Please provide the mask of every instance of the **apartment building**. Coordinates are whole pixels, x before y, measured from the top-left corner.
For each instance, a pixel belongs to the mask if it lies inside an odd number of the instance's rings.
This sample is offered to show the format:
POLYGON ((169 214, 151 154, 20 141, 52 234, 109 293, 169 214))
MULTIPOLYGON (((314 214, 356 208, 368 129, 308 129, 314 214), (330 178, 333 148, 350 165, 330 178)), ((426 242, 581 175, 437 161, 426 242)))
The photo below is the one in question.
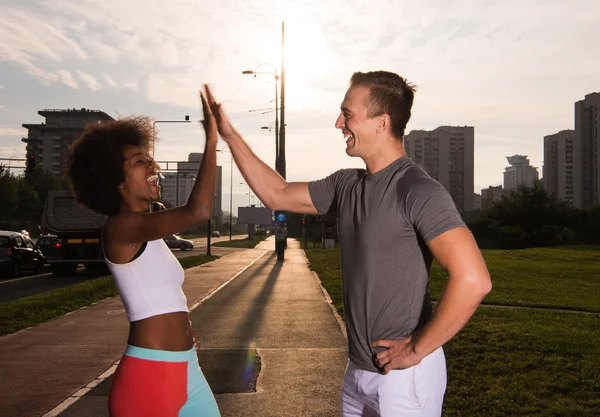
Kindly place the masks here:
MULTIPOLYGON (((196 175, 201 164, 203 156, 203 153, 190 153, 188 156, 188 161, 177 162, 177 169, 173 172, 164 172, 161 182, 161 192, 163 200, 173 206, 180 206, 186 203, 191 192, 196 179, 196 175)), ((215 200, 213 206, 213 216, 220 217, 222 214, 222 166, 217 166, 215 196, 215 200)))
POLYGON ((406 154, 416 163, 420 164, 430 176, 438 181, 448 190, 460 212, 468 212, 474 210, 474 126, 441 126, 431 131, 421 130, 414 130, 405 136, 404 142, 406 154))
POLYGON ((64 174, 69 153, 69 147, 88 123, 96 123, 114 119, 103 111, 83 108, 80 109, 47 109, 38 111, 39 115, 45 118, 44 122, 36 124, 25 123, 21 125, 28 130, 27 138, 21 139, 26 145, 26 153, 36 153, 36 164, 59 176, 64 174))
POLYGON ((544 160, 542 181, 546 190, 557 198, 561 200, 573 203, 574 195, 574 154, 573 150, 574 138, 574 130, 564 130, 554 134, 545 136, 544 139, 544 160))
POLYGON ((522 184, 528 186, 532 186, 539 178, 539 173, 537 167, 531 166, 528 157, 523 155, 515 155, 507 157, 510 166, 506 167, 503 175, 504 179, 504 190, 508 191, 515 190, 522 184))
POLYGON ((584 99, 575 103, 575 124, 573 144, 573 159, 574 173, 573 202, 576 207, 585 208, 600 204, 600 137, 598 134, 598 121, 600 106, 600 93, 595 93, 587 94, 584 99))

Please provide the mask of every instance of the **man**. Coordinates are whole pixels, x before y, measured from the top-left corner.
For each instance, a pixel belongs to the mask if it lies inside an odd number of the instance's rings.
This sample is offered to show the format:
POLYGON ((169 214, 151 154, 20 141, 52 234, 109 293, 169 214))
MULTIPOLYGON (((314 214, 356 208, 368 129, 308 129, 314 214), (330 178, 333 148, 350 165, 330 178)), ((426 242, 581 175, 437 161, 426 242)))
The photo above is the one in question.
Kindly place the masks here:
POLYGON ((346 154, 364 159, 366 170, 352 169, 340 170, 322 180, 309 182, 287 182, 255 155, 227 119, 219 105, 210 97, 221 135, 231 148, 236 162, 247 182, 262 201, 271 209, 313 214, 338 213, 345 319, 348 337, 349 360, 342 388, 342 416, 440 416, 446 384, 446 366, 442 346, 464 326, 491 287, 491 280, 477 245, 461 218, 448 192, 406 156, 403 145, 404 130, 409 119, 415 90, 404 78, 389 72, 354 73, 335 124, 346 140, 346 154), (429 272, 433 257, 448 272, 449 278, 434 314, 428 291, 429 272))

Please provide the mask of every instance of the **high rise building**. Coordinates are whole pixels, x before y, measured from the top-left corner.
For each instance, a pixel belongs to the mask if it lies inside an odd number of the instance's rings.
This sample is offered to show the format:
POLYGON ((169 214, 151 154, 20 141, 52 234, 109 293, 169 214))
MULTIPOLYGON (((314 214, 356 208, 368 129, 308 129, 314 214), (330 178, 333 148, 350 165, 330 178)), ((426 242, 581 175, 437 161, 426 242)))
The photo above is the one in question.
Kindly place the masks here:
POLYGON ((28 129, 28 137, 21 140, 26 143, 26 153, 36 153, 36 164, 57 175, 64 175, 66 167, 66 163, 69 153, 69 146, 78 136, 87 124, 110 120, 114 119, 103 111, 82 108, 80 109, 49 109, 37 111, 39 115, 45 117, 45 122, 38 124, 21 124, 24 128, 28 129))
POLYGON ((481 189, 481 207, 482 211, 488 210, 490 208, 497 202, 501 200, 504 191, 501 185, 496 186, 490 186, 486 189, 481 189))
POLYGON ((455 126, 441 126, 432 131, 414 130, 405 136, 404 143, 406 153, 413 161, 421 165, 431 177, 437 180, 448 190, 460 212, 468 212, 474 209, 474 127, 470 126, 459 127, 455 126))
POLYGON ((475 193, 473 199, 473 210, 481 210, 482 206, 482 196, 479 194, 475 193))
POLYGON ((551 135, 544 136, 544 160, 542 181, 546 190, 557 198, 564 201, 573 202, 574 192, 574 154, 573 150, 574 130, 564 130, 551 135))
POLYGON ((574 181, 573 194, 573 202, 576 207, 584 208, 600 204, 600 137, 598 134, 598 122, 600 106, 600 93, 592 93, 585 96, 584 100, 575 102, 575 124, 573 146, 574 181))
POLYGON ((531 166, 527 156, 519 155, 514 155, 506 158, 511 166, 505 168, 504 175, 504 189, 507 191, 515 190, 522 184, 528 186, 532 186, 539 178, 539 173, 537 167, 531 166))
MULTIPOLYGON (((163 200, 173 206, 180 206, 187 203, 190 194, 196 179, 196 175, 201 164, 203 156, 203 153, 190 153, 188 156, 188 161, 182 161, 177 163, 177 168, 176 172, 166 172, 162 174, 164 177, 161 182, 161 192, 163 200)), ((215 200, 213 206, 213 216, 218 217, 222 217, 222 167, 217 165, 215 196, 215 200)))

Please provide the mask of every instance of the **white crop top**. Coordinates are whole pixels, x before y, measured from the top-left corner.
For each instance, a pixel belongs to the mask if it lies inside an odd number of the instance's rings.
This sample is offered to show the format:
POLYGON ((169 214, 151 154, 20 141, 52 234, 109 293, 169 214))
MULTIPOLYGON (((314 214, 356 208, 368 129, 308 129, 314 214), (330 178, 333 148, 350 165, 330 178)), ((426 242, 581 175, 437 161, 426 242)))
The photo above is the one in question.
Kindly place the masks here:
POLYGON ((182 289, 184 278, 184 271, 177 259, 162 239, 147 242, 146 247, 140 256, 125 264, 114 264, 105 258, 108 267, 112 274, 122 300, 129 322, 135 321, 157 315, 173 312, 188 311, 186 297, 182 289))

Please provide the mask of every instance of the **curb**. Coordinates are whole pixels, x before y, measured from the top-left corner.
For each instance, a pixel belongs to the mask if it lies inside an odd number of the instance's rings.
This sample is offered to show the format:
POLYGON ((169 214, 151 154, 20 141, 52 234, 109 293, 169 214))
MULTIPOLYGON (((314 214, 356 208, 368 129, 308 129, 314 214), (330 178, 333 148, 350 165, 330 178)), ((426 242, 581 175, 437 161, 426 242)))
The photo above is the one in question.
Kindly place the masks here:
POLYGON ((344 321, 339 314, 334 306, 330 296, 325 288, 324 288, 318 275, 316 272, 311 270, 312 275, 318 282, 326 301, 331 309, 336 320, 345 339, 347 342, 347 333, 344 321))

